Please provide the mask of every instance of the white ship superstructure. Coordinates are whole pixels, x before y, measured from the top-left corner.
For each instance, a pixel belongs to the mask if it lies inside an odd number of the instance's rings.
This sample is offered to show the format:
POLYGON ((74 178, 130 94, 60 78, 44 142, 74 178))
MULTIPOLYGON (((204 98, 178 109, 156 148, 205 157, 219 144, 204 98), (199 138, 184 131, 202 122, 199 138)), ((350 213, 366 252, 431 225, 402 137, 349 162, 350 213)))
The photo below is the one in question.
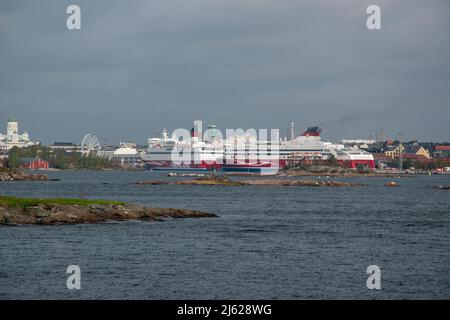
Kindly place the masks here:
MULTIPOLYGON (((260 171, 265 168, 280 169, 292 164, 315 161, 325 161, 333 157, 344 166, 351 168, 358 168, 362 167, 373 168, 374 164, 373 156, 369 153, 357 148, 350 148, 343 145, 337 145, 326 141, 322 141, 320 135, 321 130, 317 127, 309 127, 301 135, 290 140, 271 139, 257 139, 256 135, 250 134, 236 135, 224 140, 205 134, 205 142, 202 138, 201 121, 197 120, 194 125, 189 141, 184 141, 173 135, 169 137, 167 130, 163 130, 162 137, 148 139, 148 147, 147 152, 143 157, 143 161, 149 169, 185 169, 208 170, 241 171, 247 172, 260 171)), ((214 126, 214 131, 218 128, 214 126)))

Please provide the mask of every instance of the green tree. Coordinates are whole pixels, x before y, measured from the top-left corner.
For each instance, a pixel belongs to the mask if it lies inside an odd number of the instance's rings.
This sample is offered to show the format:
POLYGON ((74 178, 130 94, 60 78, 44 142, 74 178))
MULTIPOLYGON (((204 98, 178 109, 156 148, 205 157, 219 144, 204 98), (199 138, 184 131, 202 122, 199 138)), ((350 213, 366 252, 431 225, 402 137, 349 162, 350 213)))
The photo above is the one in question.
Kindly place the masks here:
POLYGON ((332 153, 327 160, 326 164, 329 166, 336 167, 340 166, 339 163, 336 158, 332 153))
POLYGON ((19 148, 15 147, 14 147, 10 150, 9 154, 8 165, 9 168, 15 169, 19 167, 20 167, 20 162, 21 156, 19 148))

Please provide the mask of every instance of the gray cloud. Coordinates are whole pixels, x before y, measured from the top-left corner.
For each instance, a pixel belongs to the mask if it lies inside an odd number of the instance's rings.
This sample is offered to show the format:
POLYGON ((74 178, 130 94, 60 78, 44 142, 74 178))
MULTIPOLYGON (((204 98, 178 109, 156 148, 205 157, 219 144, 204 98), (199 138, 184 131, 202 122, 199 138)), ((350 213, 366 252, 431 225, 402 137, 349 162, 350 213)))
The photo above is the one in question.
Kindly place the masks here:
POLYGON ((450 81, 449 55, 450 3, 446 1, 376 1, 382 8, 382 31, 368 31, 365 26, 365 10, 373 1, 216 0, 116 1, 97 0, 57 1, 10 1, 0 3, 0 125, 4 125, 7 117, 13 112, 34 137, 45 142, 59 140, 78 141, 87 131, 115 141, 131 139, 142 142, 164 126, 171 128, 190 127, 193 119, 198 117, 226 128, 280 128, 283 133, 291 121, 296 122, 298 130, 308 125, 323 124, 330 138, 367 137, 379 126, 383 126, 387 134, 394 137, 398 131, 404 132, 406 138, 425 140, 448 140, 450 81), (80 5, 82 12, 82 31, 68 31, 65 27, 65 7, 74 3, 80 5))

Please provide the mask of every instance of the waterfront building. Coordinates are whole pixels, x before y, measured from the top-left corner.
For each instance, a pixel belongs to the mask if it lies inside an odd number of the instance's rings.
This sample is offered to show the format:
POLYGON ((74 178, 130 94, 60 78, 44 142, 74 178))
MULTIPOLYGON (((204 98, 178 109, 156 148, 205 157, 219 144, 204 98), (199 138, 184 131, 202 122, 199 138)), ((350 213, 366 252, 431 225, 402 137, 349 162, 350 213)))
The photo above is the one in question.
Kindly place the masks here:
POLYGON ((103 145, 105 146, 102 146, 101 150, 98 150, 95 152, 96 156, 110 159, 114 156, 114 152, 118 149, 117 148, 116 146, 109 146, 103 145))
POLYGON ((120 147, 114 151, 112 158, 112 161, 116 162, 123 166, 125 165, 130 166, 139 166, 141 162, 141 157, 136 148, 136 145, 133 143, 121 143, 120 147))
POLYGON ((68 153, 77 152, 78 152, 81 150, 81 146, 77 145, 76 143, 70 142, 54 142, 53 144, 48 147, 53 151, 58 150, 62 150, 68 153))
POLYGON ((380 153, 384 154, 385 150, 386 150, 387 144, 386 142, 378 142, 368 145, 368 147, 367 151, 374 154, 376 153, 380 153))
POLYGON ((415 163, 430 164, 434 161, 429 158, 422 155, 418 155, 413 153, 408 153, 403 155, 403 161, 409 161, 409 163, 413 164, 415 163))
POLYGON ((392 164, 392 161, 391 157, 387 156, 383 153, 372 153, 372 154, 374 158, 376 168, 381 169, 385 169, 383 168, 389 167, 390 164, 392 164))
POLYGON ((384 154, 392 159, 397 159, 401 155, 409 159, 431 159, 431 155, 429 151, 422 146, 416 142, 409 142, 397 144, 387 145, 384 154))
POLYGON ((122 166, 127 166, 138 167, 142 166, 142 152, 138 150, 137 145, 133 143, 123 143, 121 142, 119 148, 113 147, 103 147, 102 150, 97 151, 97 156, 107 158, 114 162, 119 164, 122 166))
POLYGON ((410 143, 404 144, 405 150, 405 156, 412 158, 416 157, 419 158, 423 158, 430 159, 431 157, 430 152, 422 146, 420 145, 416 142, 414 142, 410 143))
POLYGON ((399 158, 400 156, 400 154, 404 154, 405 150, 405 148, 401 143, 396 145, 391 144, 386 146, 386 148, 385 155, 391 158, 392 159, 399 158))
POLYGON ((341 139, 341 143, 348 146, 356 146, 360 147, 362 145, 371 145, 376 143, 376 141, 372 139, 343 139, 342 141, 341 139))
POLYGON ((27 169, 37 170, 38 169, 48 169, 49 167, 49 163, 46 161, 37 157, 35 158, 24 158, 20 159, 21 165, 22 168, 27 169))
POLYGON ((433 153, 434 157, 440 159, 450 159, 450 145, 436 145, 433 153))
POLYGON ((6 130, 6 134, 0 134, 0 150, 8 151, 14 147, 22 148, 27 147, 38 144, 38 142, 31 141, 28 132, 26 131, 21 134, 19 132, 19 128, 18 121, 14 117, 8 119, 6 130))

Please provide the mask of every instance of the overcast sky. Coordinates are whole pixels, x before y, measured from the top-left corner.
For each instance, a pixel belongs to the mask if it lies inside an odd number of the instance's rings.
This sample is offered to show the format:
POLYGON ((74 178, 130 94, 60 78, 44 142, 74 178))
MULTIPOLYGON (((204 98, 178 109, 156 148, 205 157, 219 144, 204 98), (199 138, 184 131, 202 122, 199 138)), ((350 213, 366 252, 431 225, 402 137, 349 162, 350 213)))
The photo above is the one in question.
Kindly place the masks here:
POLYGON ((21 131, 27 128, 32 138, 48 143, 56 141, 80 141, 85 133, 94 133, 103 141, 133 140, 142 143, 163 128, 190 128, 197 117, 223 128, 279 128, 283 137, 292 120, 298 133, 308 125, 321 125, 328 139, 351 138, 368 138, 381 125, 387 136, 396 137, 398 132, 403 132, 406 139, 450 141, 450 1, 399 0, 395 1, 363 0, 318 1, 282 0, 70 0, 36 1, 1 0, 0 6, 0 132, 4 132, 7 120, 12 111, 20 123, 21 131), (80 5, 82 13, 82 30, 70 32, 66 27, 66 7, 71 4, 80 5), (382 30, 370 31, 366 28, 366 9, 371 3, 381 6, 382 30))

